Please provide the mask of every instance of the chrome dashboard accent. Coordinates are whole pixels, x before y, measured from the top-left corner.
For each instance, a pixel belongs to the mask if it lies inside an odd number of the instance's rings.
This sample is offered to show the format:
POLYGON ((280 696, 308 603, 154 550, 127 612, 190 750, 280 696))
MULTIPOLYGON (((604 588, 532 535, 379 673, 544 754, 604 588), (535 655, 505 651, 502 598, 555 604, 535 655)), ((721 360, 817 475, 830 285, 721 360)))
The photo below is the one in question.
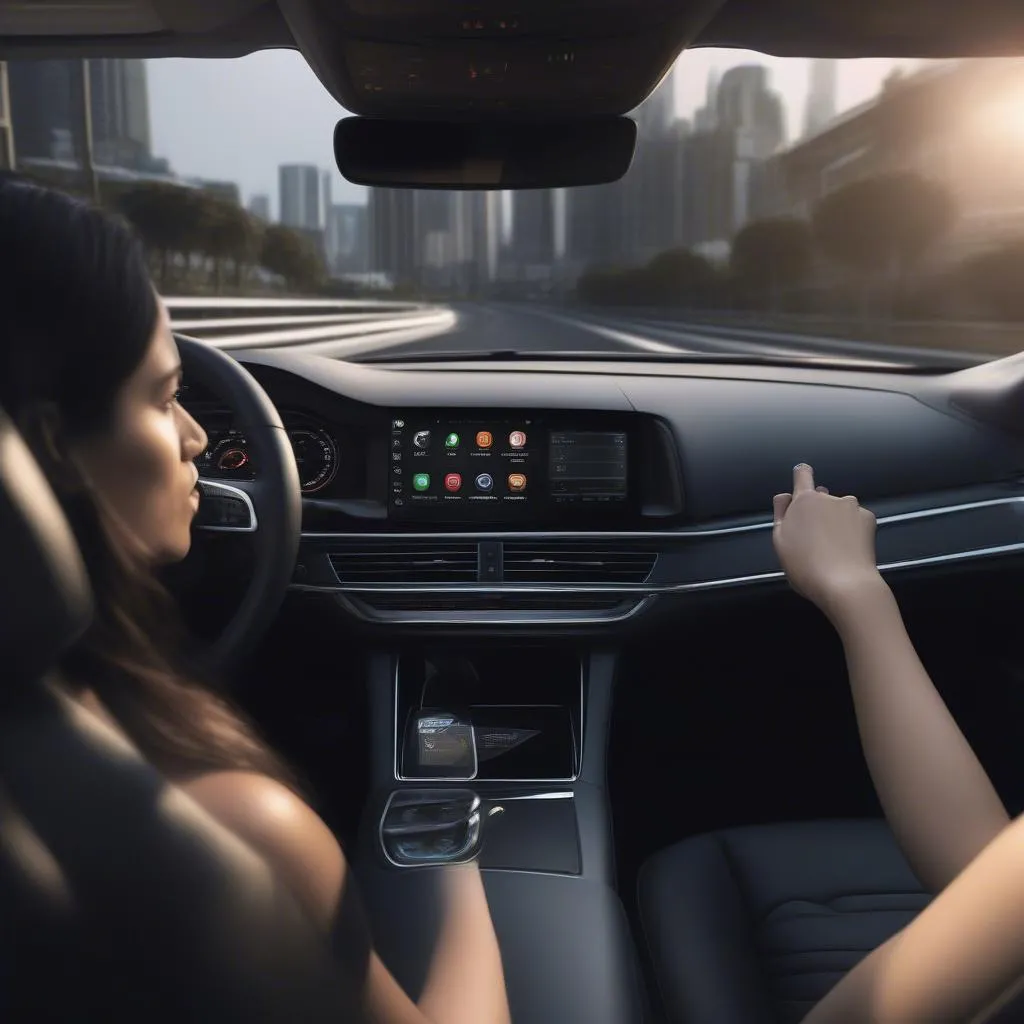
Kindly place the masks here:
MULTIPOLYGON (((495 610, 465 611, 391 611, 374 609, 354 595, 335 591, 333 595, 345 609, 363 622, 406 626, 453 625, 516 626, 555 624, 562 626, 588 626, 619 623, 629 620, 645 609, 654 599, 654 595, 641 595, 638 599, 623 602, 612 609, 585 612, 566 611, 560 608, 499 611, 495 610)), ((294 585, 289 589, 302 591, 323 592, 327 589, 313 585, 294 585)), ((472 588, 459 588, 464 591, 472 588)))
MULTIPOLYGON (((292 584, 290 590, 332 593, 349 612, 366 622, 385 623, 396 625, 570 625, 591 626, 623 622, 643 612, 659 595, 680 594, 782 581, 786 578, 782 569, 759 573, 677 583, 567 584, 292 584), (552 596, 552 608, 515 611, 378 611, 356 595, 372 593, 506 595, 546 594, 552 596), (577 593, 622 594, 624 606, 578 613, 558 608, 558 596, 577 593), (625 603, 630 597, 636 601, 626 607, 625 603)), ((679 541, 772 530, 772 520, 757 523, 708 529, 692 528, 668 531, 583 532, 565 531, 482 531, 438 534, 412 533, 391 534, 311 533, 302 535, 304 539, 355 539, 400 542, 411 539, 538 539, 679 541)), ((882 563, 878 567, 882 573, 1024 552, 1024 541, 882 563)), ((1024 513, 1024 494, 893 514, 876 519, 878 527, 978 509, 1002 506, 1017 507, 1024 513)))
MULTIPOLYGON (((397 541, 417 539, 432 540, 443 538, 448 540, 485 539, 506 540, 554 539, 595 540, 645 539, 650 540, 698 538, 732 535, 772 529, 773 523, 771 518, 760 522, 730 527, 704 528, 683 528, 672 530, 630 531, 577 531, 481 530, 458 532, 401 532, 387 533, 303 532, 303 539, 393 540, 397 541)), ((1007 505, 1024 505, 1024 494, 918 510, 876 518, 878 526, 988 507, 1007 505)))
POLYGON ((201 477, 198 481, 197 485, 204 494, 208 491, 215 494, 219 492, 225 496, 239 500, 245 505, 249 516, 249 522, 245 525, 208 525, 196 524, 194 528, 206 532, 224 532, 247 533, 255 532, 258 528, 258 522, 254 506, 250 496, 245 490, 231 485, 201 477))

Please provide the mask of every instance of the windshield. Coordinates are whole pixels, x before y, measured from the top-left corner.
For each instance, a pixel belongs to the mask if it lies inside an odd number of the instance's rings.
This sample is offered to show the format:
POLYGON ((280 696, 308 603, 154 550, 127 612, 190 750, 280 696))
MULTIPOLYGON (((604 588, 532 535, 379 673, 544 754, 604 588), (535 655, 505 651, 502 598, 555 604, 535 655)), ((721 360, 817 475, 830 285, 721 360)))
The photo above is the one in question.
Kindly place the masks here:
POLYGON ((92 197, 132 219, 148 246, 155 278, 181 330, 231 345, 293 343, 344 358, 462 353, 629 354, 647 358, 847 358, 920 365, 963 365, 1018 351, 1024 309, 1024 174, 1024 61, 1013 59, 934 61, 780 59, 742 51, 685 52, 649 99, 632 114, 638 125, 637 153, 624 179, 601 186, 519 192, 434 192, 360 188, 343 180, 333 165, 332 131, 342 112, 295 51, 270 51, 235 60, 54 60, 0 64, 0 162, 34 178, 92 197), (249 298, 304 299, 295 306, 252 306, 249 298), (276 341, 265 341, 273 318, 276 341))

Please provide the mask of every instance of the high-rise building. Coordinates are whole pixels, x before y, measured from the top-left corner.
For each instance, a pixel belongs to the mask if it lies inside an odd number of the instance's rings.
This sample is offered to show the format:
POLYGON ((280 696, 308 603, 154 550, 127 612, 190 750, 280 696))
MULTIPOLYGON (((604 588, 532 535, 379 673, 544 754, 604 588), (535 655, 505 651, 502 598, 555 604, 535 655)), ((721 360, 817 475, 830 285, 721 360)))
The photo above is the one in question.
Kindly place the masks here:
POLYGON ((386 275, 394 285, 416 282, 420 264, 416 241, 416 193, 412 190, 374 187, 369 192, 369 225, 371 272, 386 275))
POLYGON ((815 59, 810 62, 809 75, 809 87, 806 104, 803 128, 803 136, 810 136, 822 130, 836 115, 838 79, 838 61, 834 59, 815 59))
POLYGON ((321 174, 321 213, 323 220, 323 226, 326 232, 328 228, 327 222, 328 212, 333 205, 332 188, 332 173, 324 170, 321 174))
POLYGON ((319 169, 313 165, 294 164, 279 166, 279 199, 280 221, 283 225, 308 232, 315 232, 321 230, 321 185, 319 169))
POLYGON ((251 197, 248 207, 249 212, 255 217, 265 222, 269 223, 271 219, 271 212, 270 197, 265 194, 258 194, 251 197))
POLYGON ((533 189, 516 192, 513 197, 513 227, 512 242, 516 260, 521 266, 553 266, 555 259, 555 216, 554 189, 533 189))
POLYGON ((329 267, 336 274, 365 273, 369 267, 368 206, 358 204, 332 204, 328 212, 326 232, 330 244, 334 246, 333 256, 328 246, 329 267))
POLYGON ((148 91, 145 62, 140 59, 89 59, 89 66, 94 156, 97 164, 124 167, 143 168, 151 152, 148 91))
POLYGON ((14 61, 8 65, 11 112, 17 149, 24 160, 80 160, 85 122, 83 100, 84 67, 87 66, 91 100, 90 113, 94 160, 97 165, 144 171, 157 169, 151 151, 146 68, 144 60, 108 59, 89 59, 86 65, 80 60, 14 61))
POLYGON ((0 170, 11 170, 15 165, 15 155, 9 97, 7 70, 6 62, 0 61, 0 170))

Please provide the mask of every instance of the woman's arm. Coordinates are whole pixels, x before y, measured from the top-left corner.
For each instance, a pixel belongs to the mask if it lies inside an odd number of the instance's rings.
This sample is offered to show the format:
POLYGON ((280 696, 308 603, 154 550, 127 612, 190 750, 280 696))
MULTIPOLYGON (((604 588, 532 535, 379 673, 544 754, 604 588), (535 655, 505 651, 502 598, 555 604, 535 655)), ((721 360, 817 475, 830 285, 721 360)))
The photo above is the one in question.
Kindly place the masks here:
POLYGON ((923 667, 906 632, 896 601, 876 568, 874 516, 851 497, 838 498, 815 486, 812 468, 802 464, 794 469, 794 492, 775 496, 774 545, 792 587, 819 607, 835 626, 843 643, 864 754, 887 819, 915 873, 929 891, 940 892, 1010 821, 997 793, 923 667))
POLYGON ((922 665, 906 631, 895 597, 879 574, 835 596, 828 613, 843 643, 863 750, 877 792, 887 818, 904 853, 921 882, 932 892, 940 892, 1006 827, 1010 819, 991 782, 922 665))
POLYGON ((803 1024, 899 1024, 973 1024, 986 1020, 1020 989, 1024 975, 1024 819, 1019 818, 1001 832, 913 922, 851 970, 805 1018, 803 1024))
MULTIPOLYGON (((374 1020, 382 1024, 511 1024, 500 953, 478 867, 474 864, 445 870, 445 917, 419 1004, 410 999, 374 951, 370 957, 366 996, 374 1020)), ((333 929, 349 871, 345 859, 332 833, 309 807, 282 785, 266 777, 246 772, 215 772, 183 784, 182 788, 265 858, 281 876, 327 934, 333 929)))

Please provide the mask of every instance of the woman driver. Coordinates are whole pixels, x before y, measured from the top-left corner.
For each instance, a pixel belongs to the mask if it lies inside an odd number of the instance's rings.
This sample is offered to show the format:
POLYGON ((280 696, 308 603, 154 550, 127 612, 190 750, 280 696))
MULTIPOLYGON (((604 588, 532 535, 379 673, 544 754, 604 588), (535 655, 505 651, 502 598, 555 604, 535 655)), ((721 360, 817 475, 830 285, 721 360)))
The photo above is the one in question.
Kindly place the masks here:
MULTIPOLYGON (((61 663, 62 677, 83 702, 121 728, 156 767, 267 859, 326 933, 354 925, 335 916, 354 913, 352 900, 341 901, 347 874, 345 857, 331 832, 299 796, 284 765, 231 706, 193 681, 178 662, 170 600, 153 576, 155 566, 184 558, 190 547, 190 525, 198 507, 196 459, 208 443, 204 431, 176 400, 182 371, 165 309, 155 293, 140 246, 126 226, 106 214, 55 191, 10 178, 0 180, 0 238, 9 258, 0 277, 0 404, 19 426, 60 500, 82 549, 96 596, 96 622, 61 663)), ((366 975, 365 998, 372 1018, 384 1024, 507 1024, 509 1016, 501 959, 478 868, 473 865, 447 870, 448 911, 421 999, 413 1004, 374 952, 366 975)))

